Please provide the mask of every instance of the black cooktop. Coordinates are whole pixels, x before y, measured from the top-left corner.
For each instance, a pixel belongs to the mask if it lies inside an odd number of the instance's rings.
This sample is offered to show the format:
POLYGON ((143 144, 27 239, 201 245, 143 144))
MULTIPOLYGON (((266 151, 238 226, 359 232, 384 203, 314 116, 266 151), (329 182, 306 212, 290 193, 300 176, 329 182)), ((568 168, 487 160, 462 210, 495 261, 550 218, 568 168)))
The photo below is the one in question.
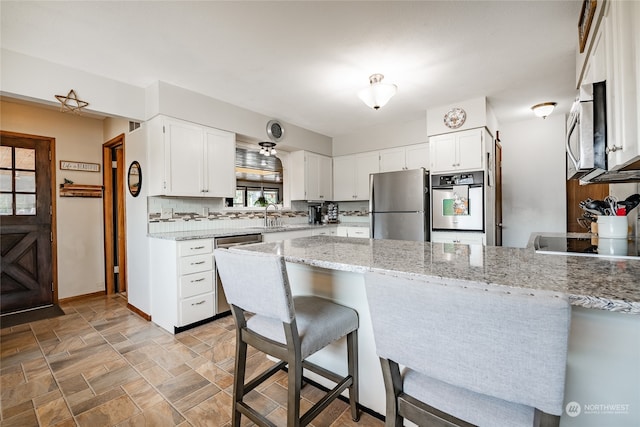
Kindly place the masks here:
POLYGON ((601 239, 596 236, 588 237, 538 236, 535 240, 535 249, 537 253, 573 255, 605 257, 622 258, 640 258, 640 241, 634 238, 624 239, 601 239))

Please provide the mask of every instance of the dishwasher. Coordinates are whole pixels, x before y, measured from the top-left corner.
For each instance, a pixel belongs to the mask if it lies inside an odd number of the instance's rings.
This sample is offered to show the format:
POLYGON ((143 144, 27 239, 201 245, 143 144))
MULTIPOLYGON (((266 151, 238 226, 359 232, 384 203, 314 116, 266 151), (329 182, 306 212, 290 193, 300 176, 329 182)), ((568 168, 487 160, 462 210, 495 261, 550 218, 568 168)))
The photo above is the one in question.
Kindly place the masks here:
MULTIPOLYGON (((214 248, 221 248, 225 249, 238 246, 262 242, 262 234, 249 234, 247 235, 227 236, 214 239, 214 248)), ((224 316, 230 313, 230 307, 226 299, 218 271, 216 266, 215 271, 216 299, 216 317, 224 316)), ((214 258, 214 266, 215 264, 215 256, 214 258)))

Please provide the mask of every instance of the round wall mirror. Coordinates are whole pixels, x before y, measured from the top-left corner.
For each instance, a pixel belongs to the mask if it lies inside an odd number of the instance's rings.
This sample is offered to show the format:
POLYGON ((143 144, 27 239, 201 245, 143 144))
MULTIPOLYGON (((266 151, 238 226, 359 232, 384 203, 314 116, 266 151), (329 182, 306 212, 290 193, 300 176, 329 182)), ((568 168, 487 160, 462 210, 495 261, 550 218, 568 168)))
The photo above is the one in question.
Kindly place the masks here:
POLYGON ((130 193, 133 197, 137 197, 140 193, 142 182, 142 178, 141 167, 138 161, 133 161, 130 166, 128 172, 128 186, 130 193))

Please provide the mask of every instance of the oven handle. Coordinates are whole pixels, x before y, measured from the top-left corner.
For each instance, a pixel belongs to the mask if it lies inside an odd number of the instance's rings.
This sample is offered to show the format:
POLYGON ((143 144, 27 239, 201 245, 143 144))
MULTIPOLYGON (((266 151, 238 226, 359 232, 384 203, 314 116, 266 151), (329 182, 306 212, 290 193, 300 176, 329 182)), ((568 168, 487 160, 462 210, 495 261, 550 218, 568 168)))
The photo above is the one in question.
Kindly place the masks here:
POLYGON ((250 244, 255 243, 261 243, 258 241, 244 241, 246 242, 231 243, 219 244, 218 243, 217 248, 227 249, 232 247, 250 244))

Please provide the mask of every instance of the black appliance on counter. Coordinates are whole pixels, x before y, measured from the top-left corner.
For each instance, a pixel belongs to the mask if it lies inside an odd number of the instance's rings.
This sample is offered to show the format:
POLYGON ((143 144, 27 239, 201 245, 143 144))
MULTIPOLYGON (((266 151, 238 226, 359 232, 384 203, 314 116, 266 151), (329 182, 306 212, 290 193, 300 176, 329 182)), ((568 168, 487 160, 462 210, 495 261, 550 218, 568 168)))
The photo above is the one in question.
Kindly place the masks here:
POLYGON ((309 224, 322 224, 323 212, 323 204, 309 204, 308 209, 308 220, 309 224))

